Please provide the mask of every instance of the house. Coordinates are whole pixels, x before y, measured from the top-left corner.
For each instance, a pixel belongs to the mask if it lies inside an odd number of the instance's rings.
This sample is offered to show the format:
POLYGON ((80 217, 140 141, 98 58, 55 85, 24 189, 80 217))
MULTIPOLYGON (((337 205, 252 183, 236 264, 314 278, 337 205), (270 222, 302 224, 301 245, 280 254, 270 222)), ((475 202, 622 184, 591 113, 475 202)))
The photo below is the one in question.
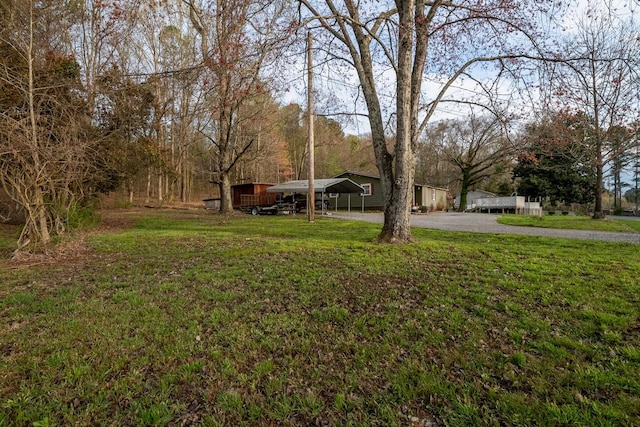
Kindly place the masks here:
MULTIPOLYGON (((542 215, 542 209, 540 203, 528 201, 524 196, 518 196, 514 194, 510 196, 500 197, 490 192, 482 190, 471 190, 467 195, 467 202, 465 211, 492 213, 507 213, 531 215, 542 215)), ((459 205, 460 195, 459 193, 454 200, 454 207, 457 211, 459 205)))
MULTIPOLYGON (((465 210, 471 210, 475 208, 476 200, 483 198, 493 198, 497 197, 496 194, 487 191, 481 190, 472 190, 467 193, 467 201, 465 210)), ((454 209, 458 210, 460 203, 460 199, 461 195, 460 193, 455 196, 454 203, 454 209)))
POLYGON ((413 205, 419 208, 424 206, 424 207, 428 208, 429 212, 439 211, 443 211, 447 209, 449 204, 448 199, 449 193, 448 189, 429 185, 419 184, 414 184, 414 194, 413 205))
POLYGON ((531 202, 526 200, 525 196, 511 195, 513 196, 497 197, 489 197, 476 199, 472 209, 476 212, 497 213, 506 213, 530 215, 534 215, 538 216, 542 215, 542 209, 539 202, 531 202))
POLYGON ((334 193, 330 194, 331 201, 331 205, 338 209, 351 210, 384 210, 384 202, 381 183, 379 176, 371 174, 352 171, 347 170, 333 177, 336 178, 347 178, 359 185, 365 190, 361 193, 350 193, 346 194, 342 193, 334 193))
MULTIPOLYGON (((335 176, 335 178, 348 178, 363 187, 364 192, 360 194, 333 194, 329 195, 336 201, 330 203, 339 209, 354 210, 384 210, 384 202, 382 191, 381 181, 378 175, 347 170, 335 176)), ((413 201, 413 206, 426 206, 430 211, 443 210, 447 208, 448 189, 422 184, 414 184, 413 201)))

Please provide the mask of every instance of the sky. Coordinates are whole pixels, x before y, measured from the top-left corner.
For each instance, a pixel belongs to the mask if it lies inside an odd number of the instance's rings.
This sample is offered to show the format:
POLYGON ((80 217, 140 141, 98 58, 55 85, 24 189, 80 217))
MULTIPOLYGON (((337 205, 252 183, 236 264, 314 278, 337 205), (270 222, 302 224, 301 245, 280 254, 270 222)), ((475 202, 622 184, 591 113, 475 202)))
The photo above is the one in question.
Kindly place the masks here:
MULTIPOLYGON (((366 117, 353 115, 349 116, 343 113, 365 112, 364 103, 354 103, 355 93, 359 83, 353 70, 347 71, 327 65, 321 65, 315 70, 314 81, 316 98, 314 103, 316 113, 328 115, 342 123, 347 134, 363 135, 369 132, 369 126, 366 117)), ((573 5, 563 19, 564 34, 570 33, 576 27, 572 23, 577 17, 584 16, 585 12, 590 8, 607 4, 618 14, 624 16, 637 16, 640 12, 640 0, 573 0, 573 5)), ((288 83, 288 89, 281 98, 281 103, 286 104, 294 102, 306 107, 306 58, 302 58, 293 66, 294 74, 288 83)), ((379 93, 382 103, 393 105, 395 86, 393 73, 387 72, 382 76, 387 82, 379 93)), ((441 104, 436 115, 433 120, 438 121, 444 119, 465 117, 468 112, 448 104, 441 104)), ((478 90, 475 84, 468 79, 456 81, 449 94, 461 95, 473 93, 478 90)), ((443 85, 436 80, 442 80, 437 76, 433 75, 428 77, 423 84, 423 93, 433 94, 438 92, 443 85)), ((505 96, 512 90, 505 86, 504 90, 505 96)))

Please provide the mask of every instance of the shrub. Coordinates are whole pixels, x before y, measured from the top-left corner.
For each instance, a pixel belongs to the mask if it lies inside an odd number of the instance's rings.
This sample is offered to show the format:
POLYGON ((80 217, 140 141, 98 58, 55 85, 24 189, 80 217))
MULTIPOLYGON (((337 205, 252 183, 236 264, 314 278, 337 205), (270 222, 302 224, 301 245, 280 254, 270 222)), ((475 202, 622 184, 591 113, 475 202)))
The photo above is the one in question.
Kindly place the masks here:
POLYGON ((100 217, 93 210, 88 207, 73 205, 69 210, 67 214, 66 219, 67 228, 71 230, 74 229, 87 229, 92 227, 96 225, 99 221, 100 217))

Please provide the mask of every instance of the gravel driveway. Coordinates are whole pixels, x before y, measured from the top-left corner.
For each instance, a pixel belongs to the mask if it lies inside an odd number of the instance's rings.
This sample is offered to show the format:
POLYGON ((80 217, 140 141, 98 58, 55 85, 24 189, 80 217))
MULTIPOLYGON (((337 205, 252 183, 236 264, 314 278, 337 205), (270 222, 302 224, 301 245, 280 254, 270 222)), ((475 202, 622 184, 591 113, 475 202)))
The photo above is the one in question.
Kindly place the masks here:
MULTIPOLYGON (((432 228, 442 230, 497 234, 515 234, 576 239, 634 243, 640 245, 640 234, 581 230, 572 230, 502 225, 497 223, 498 215, 492 214, 443 212, 424 215, 419 214, 411 216, 411 223, 412 227, 432 228)), ((337 218, 359 220, 376 223, 383 223, 383 217, 382 213, 332 212, 330 216, 337 218)))

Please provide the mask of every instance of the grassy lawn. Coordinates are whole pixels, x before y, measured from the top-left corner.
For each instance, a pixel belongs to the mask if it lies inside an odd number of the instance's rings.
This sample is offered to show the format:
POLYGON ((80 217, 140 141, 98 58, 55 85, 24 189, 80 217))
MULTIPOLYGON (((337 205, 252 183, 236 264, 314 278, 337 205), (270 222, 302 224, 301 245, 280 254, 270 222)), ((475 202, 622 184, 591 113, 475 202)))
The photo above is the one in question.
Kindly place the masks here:
POLYGON ((9 258, 16 246, 16 243, 19 238, 20 234, 20 230, 18 227, 2 223, 0 223, 0 261, 9 258))
POLYGON ((513 215, 502 215, 498 220, 499 223, 507 225, 540 227, 549 228, 570 229, 604 231, 621 232, 640 232, 640 221, 632 220, 611 219, 595 220, 587 216, 567 216, 553 215, 535 216, 513 215))
POLYGON ((0 272, 0 426, 91 425, 338 425, 421 426, 429 421, 452 426, 493 425, 640 425, 640 262, 637 245, 515 236, 500 236, 415 229, 415 243, 403 246, 383 246, 373 243, 381 225, 322 218, 309 225, 303 217, 221 217, 207 212, 121 211, 136 222, 136 227, 91 236, 86 254, 73 262, 17 268, 8 264, 0 272))

